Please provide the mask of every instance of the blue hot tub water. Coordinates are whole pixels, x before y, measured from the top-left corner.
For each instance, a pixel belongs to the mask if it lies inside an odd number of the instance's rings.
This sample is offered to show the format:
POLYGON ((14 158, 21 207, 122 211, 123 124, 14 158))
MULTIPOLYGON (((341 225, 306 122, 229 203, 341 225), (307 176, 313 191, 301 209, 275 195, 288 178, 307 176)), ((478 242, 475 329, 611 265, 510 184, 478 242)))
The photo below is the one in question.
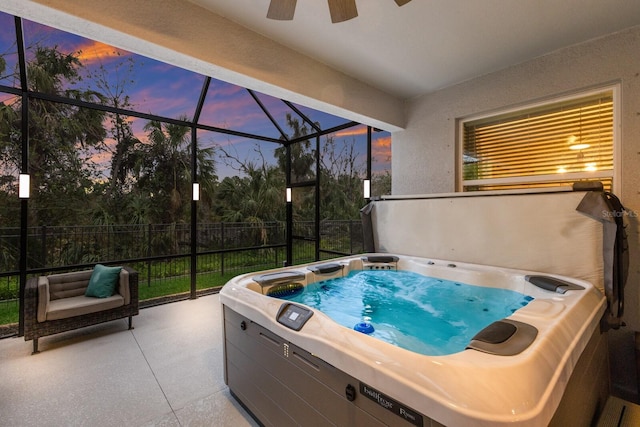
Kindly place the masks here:
POLYGON ((281 298, 309 306, 324 313, 342 326, 355 329, 387 342, 408 350, 427 355, 446 355, 464 350, 474 335, 493 322, 507 317, 517 310, 527 305, 533 298, 518 292, 505 289, 476 286, 424 276, 413 272, 372 270, 374 271, 353 271, 346 277, 318 282, 308 285, 303 291, 281 298))

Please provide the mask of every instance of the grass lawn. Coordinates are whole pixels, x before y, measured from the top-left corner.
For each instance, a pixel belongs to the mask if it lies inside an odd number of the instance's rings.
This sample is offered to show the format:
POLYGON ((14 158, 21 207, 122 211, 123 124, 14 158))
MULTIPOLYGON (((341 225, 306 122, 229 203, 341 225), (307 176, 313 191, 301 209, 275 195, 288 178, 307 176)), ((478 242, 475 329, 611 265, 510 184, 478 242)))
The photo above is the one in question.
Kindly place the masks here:
MULTIPOLYGON (((183 293, 190 292, 190 276, 177 276, 179 277, 167 278, 159 280, 151 281, 150 285, 143 283, 139 283, 139 300, 141 301, 154 298, 183 293)), ((221 287, 230 279, 242 273, 235 272, 222 275, 218 273, 214 273, 199 275, 196 280, 196 289, 199 290, 221 287)))
POLYGON ((12 301, 6 302, 2 301, 0 304, 0 325, 9 324, 18 322, 18 310, 19 310, 17 301, 12 301))

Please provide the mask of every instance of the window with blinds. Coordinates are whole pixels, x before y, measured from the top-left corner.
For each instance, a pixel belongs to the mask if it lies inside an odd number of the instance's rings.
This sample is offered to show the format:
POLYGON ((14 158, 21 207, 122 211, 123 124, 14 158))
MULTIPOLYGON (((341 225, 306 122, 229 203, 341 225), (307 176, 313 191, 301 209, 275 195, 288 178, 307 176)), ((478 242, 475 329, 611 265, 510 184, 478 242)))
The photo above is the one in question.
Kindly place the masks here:
POLYGON ((581 180, 600 180, 610 190, 613 184, 614 116, 614 97, 613 90, 606 91, 502 114, 462 122, 462 191, 494 190, 559 186, 581 180))

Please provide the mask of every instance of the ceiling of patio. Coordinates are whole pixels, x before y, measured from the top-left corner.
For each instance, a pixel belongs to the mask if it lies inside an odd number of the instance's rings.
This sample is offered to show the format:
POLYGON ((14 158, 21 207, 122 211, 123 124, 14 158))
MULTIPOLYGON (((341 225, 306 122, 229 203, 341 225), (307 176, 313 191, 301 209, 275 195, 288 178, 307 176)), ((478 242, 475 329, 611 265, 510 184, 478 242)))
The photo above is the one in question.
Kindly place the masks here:
POLYGON ((265 18, 271 0, 189 0, 194 3, 388 93, 406 99, 427 93, 543 55, 552 51, 640 24, 640 1, 636 0, 435 0, 414 0, 400 8, 393 0, 361 0, 357 2, 359 17, 336 25, 331 23, 327 2, 320 0, 299 0, 293 21, 276 21, 265 18))

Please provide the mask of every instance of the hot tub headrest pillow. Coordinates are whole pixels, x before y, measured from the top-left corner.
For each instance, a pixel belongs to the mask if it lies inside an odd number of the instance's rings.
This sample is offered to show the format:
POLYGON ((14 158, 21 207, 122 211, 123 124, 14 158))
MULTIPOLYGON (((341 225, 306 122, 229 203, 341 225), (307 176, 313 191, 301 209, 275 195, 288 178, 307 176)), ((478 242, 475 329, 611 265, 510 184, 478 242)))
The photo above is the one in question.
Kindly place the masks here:
POLYGON ((87 288, 85 292, 85 296, 89 297, 106 298, 112 296, 115 292, 119 277, 122 267, 109 267, 99 264, 97 264, 94 268, 87 288))

